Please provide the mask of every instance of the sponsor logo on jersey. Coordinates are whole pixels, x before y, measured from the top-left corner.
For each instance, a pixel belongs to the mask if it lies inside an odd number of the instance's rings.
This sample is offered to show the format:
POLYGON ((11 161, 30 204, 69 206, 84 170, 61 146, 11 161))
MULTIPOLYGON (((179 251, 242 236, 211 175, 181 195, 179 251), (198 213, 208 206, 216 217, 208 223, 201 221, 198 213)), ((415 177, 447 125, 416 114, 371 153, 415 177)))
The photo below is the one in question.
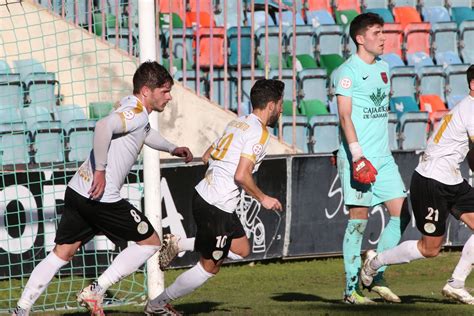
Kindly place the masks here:
POLYGON ((123 114, 125 118, 125 119, 130 120, 131 120, 135 117, 135 113, 131 110, 123 112, 123 114))
POLYGON ((349 89, 351 87, 352 83, 351 79, 347 77, 343 77, 345 78, 342 78, 340 82, 340 86, 345 89, 349 89))
POLYGON ((380 75, 381 73, 381 77, 384 83, 387 84, 388 82, 388 77, 386 72, 381 72, 380 75))
POLYGON ((252 150, 255 155, 259 155, 263 150, 263 146, 262 145, 258 143, 258 144, 253 145, 252 150))
POLYGON ((370 97, 370 98, 373 102, 375 106, 379 107, 383 101, 387 96, 387 95, 384 91, 383 93, 381 88, 377 88, 375 93, 374 91, 370 97))
POLYGON ((138 233, 142 234, 142 235, 147 233, 148 231, 148 224, 146 222, 142 221, 137 225, 137 229, 138 233))

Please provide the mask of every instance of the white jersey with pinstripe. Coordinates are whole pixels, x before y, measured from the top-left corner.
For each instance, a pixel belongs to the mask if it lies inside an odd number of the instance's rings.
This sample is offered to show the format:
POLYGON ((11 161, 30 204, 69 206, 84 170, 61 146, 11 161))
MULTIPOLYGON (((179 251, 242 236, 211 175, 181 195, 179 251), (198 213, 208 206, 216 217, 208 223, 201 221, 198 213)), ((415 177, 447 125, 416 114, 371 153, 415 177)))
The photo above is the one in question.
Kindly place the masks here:
POLYGON ((442 121, 434 131, 430 138, 426 149, 419 164, 416 169, 418 173, 425 177, 434 179, 447 185, 455 185, 463 182, 463 178, 460 171, 460 164, 465 158, 469 150, 469 141, 474 142, 474 97, 468 95, 454 107, 449 113, 444 116, 442 121))
POLYGON ((256 172, 266 154, 266 150, 269 139, 269 134, 265 126, 255 114, 250 115, 237 118, 229 123, 226 128, 223 135, 212 144, 212 149, 209 161, 209 166, 204 179, 195 187, 197 191, 206 202, 226 212, 231 213, 235 211, 239 202, 240 191, 234 180, 234 176, 241 157, 246 157, 255 163, 253 172, 256 172))
MULTIPOLYGON (((115 110, 114 115, 119 114, 122 121, 123 133, 113 135, 107 156, 106 177, 106 185, 104 193, 99 201, 109 203, 116 202, 122 199, 120 195, 120 190, 124 183, 125 179, 136 161, 143 146, 146 137, 150 129, 148 113, 137 97, 131 95, 121 99, 119 108, 115 110)), ((93 174, 95 167, 93 151, 92 150, 89 158, 83 163, 71 180, 68 185, 75 191, 85 197, 89 197, 88 192, 92 184, 93 174)))

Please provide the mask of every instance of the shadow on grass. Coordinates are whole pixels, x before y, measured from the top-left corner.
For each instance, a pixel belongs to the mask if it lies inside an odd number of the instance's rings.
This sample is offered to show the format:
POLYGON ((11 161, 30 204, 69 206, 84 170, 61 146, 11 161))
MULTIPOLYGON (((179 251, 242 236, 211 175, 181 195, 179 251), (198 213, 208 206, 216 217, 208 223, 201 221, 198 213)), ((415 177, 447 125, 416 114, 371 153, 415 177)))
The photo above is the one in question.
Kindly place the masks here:
MULTIPOLYGON (((226 309, 222 309, 216 308, 222 303, 214 302, 202 302, 198 303, 178 304, 172 306, 178 311, 186 315, 216 312, 231 312, 231 310, 226 309)), ((105 314, 108 315, 120 316, 135 315, 139 315, 143 316, 145 312, 141 311, 125 311, 121 310, 105 309, 105 314)), ((75 313, 70 313, 66 316, 87 316, 91 314, 84 312, 77 312, 75 313)))

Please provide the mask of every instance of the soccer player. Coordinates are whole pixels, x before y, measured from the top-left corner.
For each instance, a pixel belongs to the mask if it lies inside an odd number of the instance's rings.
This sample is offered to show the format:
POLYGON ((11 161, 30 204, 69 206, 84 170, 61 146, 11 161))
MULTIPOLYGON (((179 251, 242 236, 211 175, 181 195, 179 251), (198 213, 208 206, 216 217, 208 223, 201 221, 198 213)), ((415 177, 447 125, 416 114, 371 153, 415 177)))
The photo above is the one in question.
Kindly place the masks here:
POLYGON ((170 92, 174 82, 167 70, 156 62, 145 62, 139 66, 133 77, 133 94, 122 99, 117 110, 97 122, 94 135, 93 148, 89 157, 80 167, 69 183, 65 193, 64 211, 57 230, 54 249, 33 270, 14 311, 12 315, 28 315, 29 311, 36 300, 46 288, 58 270, 70 261, 80 246, 92 239, 100 231, 113 241, 135 241, 116 257, 108 269, 95 281, 78 294, 78 301, 89 309, 92 315, 103 315, 102 300, 108 287, 137 270, 150 257, 160 249, 160 239, 145 215, 120 196, 120 189, 135 162, 144 144, 154 149, 168 152, 175 156, 183 157, 185 162, 189 162, 194 158, 187 147, 177 147, 162 137, 159 132, 150 128, 149 115, 152 111, 162 112, 171 98, 170 92))
POLYGON ((255 82, 250 94, 253 111, 250 115, 233 120, 227 126, 222 137, 216 140, 203 155, 203 161, 210 164, 204 178, 195 188, 196 192, 193 199, 193 213, 197 228, 195 243, 196 250, 200 252, 200 260, 194 267, 180 275, 177 279, 158 296, 146 304, 145 311, 147 315, 159 314, 178 315, 169 302, 190 293, 202 285, 209 279, 218 273, 223 260, 228 256, 229 250, 241 258, 248 256, 250 249, 249 243, 241 223, 235 212, 240 197, 239 186, 261 203, 263 207, 269 210, 282 210, 282 205, 277 199, 263 193, 257 186, 252 177, 252 173, 256 172, 265 155, 269 137, 267 126, 275 126, 282 111, 284 83, 280 81, 263 79, 255 82))
MULTIPOLYGON (((343 250, 346 284, 343 301, 352 304, 372 304, 375 303, 360 292, 358 277, 361 263, 360 255, 362 240, 367 223, 369 207, 384 203, 391 217, 380 238, 378 249, 382 250, 396 246, 407 223, 401 221, 400 216, 406 196, 404 184, 388 145, 388 120, 390 85, 388 65, 377 57, 383 53, 385 37, 382 31, 384 20, 376 14, 366 13, 355 17, 350 26, 350 35, 357 47, 357 53, 353 55, 337 69, 334 82, 341 128, 343 132, 343 136, 337 159, 337 166, 343 192, 345 206, 349 209, 349 219, 343 240, 343 250)), ((390 290, 383 277, 384 267, 381 267, 380 272, 369 288, 387 301, 400 302, 399 297, 390 290)))
MULTIPOLYGON (((467 69, 467 79, 470 91, 469 95, 454 107, 449 113, 444 116, 443 121, 430 137, 426 150, 413 174, 410 188, 412 207, 418 230, 422 233, 421 239, 406 241, 394 248, 382 252, 368 251, 361 272, 361 279, 364 284, 370 284, 376 271, 380 266, 405 263, 424 258, 434 257, 438 255, 444 240, 447 216, 451 213, 455 218, 464 222, 469 228, 474 229, 474 190, 460 174, 460 164, 468 154, 469 166, 473 169, 474 150, 469 151, 470 142, 474 141, 474 64, 467 69)), ((454 300, 465 304, 474 305, 474 297, 464 288, 465 280, 470 273, 474 262, 474 238, 472 234, 464 246, 460 260, 455 269, 452 276, 442 290, 443 295, 454 300)))

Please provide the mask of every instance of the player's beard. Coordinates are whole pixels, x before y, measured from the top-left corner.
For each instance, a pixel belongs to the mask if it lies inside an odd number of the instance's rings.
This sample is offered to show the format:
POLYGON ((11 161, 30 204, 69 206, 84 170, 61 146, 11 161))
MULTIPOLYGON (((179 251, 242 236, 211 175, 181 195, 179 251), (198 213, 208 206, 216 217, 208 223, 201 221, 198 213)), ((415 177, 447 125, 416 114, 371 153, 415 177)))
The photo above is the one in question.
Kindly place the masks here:
POLYGON ((275 112, 271 114, 273 115, 269 118, 269 121, 267 125, 273 128, 275 128, 278 122, 278 121, 280 114, 278 112, 275 112))

